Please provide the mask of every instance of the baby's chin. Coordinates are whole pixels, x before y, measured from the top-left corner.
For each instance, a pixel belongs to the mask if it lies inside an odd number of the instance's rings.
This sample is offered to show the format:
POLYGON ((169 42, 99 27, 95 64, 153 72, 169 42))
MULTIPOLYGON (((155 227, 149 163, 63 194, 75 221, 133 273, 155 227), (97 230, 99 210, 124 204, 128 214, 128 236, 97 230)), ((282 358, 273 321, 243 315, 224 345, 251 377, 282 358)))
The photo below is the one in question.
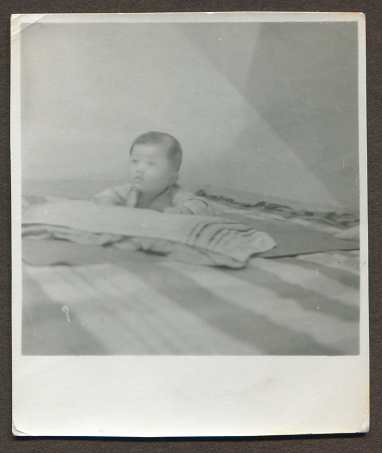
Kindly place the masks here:
POLYGON ((153 187, 148 188, 143 184, 142 183, 134 182, 133 181, 132 186, 143 195, 154 197, 159 195, 167 188, 163 189, 162 187, 160 188, 151 188, 153 187))
POLYGON ((139 180, 132 180, 131 183, 132 186, 136 189, 140 191, 145 192, 145 185, 143 181, 139 180))

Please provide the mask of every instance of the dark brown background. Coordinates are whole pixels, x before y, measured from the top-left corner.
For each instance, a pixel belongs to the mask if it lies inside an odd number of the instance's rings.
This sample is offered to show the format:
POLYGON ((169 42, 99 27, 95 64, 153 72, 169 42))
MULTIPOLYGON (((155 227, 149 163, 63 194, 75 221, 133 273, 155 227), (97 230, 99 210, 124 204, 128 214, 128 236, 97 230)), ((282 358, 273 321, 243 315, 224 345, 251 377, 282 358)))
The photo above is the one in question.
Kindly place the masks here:
POLYGON ((1 94, 0 137, 1 150, 0 159, 0 222, 0 333, 2 341, 0 351, 0 452, 89 452, 104 451, 117 452, 121 451, 144 452, 248 452, 257 451, 298 452, 361 452, 382 451, 382 395, 381 391, 382 357, 381 351, 382 337, 379 324, 382 316, 382 306, 379 295, 382 285, 378 282, 381 271, 381 222, 382 218, 381 193, 381 124, 382 80, 381 28, 382 0, 359 1, 355 0, 260 0, 256 1, 242 0, 201 0, 197 1, 157 0, 36 0, 22 1, 2 0, 0 7, 0 90, 1 94), (11 428, 11 264, 10 187, 9 106, 9 93, 10 83, 9 60, 10 32, 9 19, 11 14, 46 13, 157 12, 173 12, 178 11, 305 11, 362 12, 366 14, 367 45, 368 155, 370 306, 371 410, 371 424, 370 433, 363 435, 309 436, 247 438, 235 438, 127 439, 38 438, 28 439, 13 439, 11 428))

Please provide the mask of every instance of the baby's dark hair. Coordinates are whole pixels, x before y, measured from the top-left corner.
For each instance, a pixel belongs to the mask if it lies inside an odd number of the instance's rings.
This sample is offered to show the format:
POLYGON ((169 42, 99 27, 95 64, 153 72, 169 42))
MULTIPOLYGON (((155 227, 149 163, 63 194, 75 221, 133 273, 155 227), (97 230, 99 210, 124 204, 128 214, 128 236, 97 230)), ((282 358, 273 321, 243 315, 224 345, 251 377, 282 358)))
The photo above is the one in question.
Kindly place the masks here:
POLYGON ((158 144, 169 145, 168 148, 167 156, 169 160, 173 165, 176 171, 178 171, 181 165, 182 161, 182 149, 180 144, 178 140, 169 134, 161 132, 149 131, 138 136, 134 141, 130 149, 130 156, 135 145, 158 144))

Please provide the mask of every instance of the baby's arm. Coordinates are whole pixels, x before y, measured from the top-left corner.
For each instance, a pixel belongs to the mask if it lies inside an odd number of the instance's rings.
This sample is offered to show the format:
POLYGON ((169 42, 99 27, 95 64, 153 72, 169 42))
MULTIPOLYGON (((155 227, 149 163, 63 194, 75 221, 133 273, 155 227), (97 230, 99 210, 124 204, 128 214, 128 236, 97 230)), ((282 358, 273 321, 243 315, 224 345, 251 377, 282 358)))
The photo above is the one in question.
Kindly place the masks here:
POLYGON ((217 214, 215 210, 209 205, 207 201, 199 197, 193 196, 193 197, 183 202, 172 207, 167 208, 163 211, 166 213, 179 214, 204 215, 212 216, 217 214))
POLYGON ((187 206, 181 205, 177 205, 179 206, 175 206, 167 208, 163 211, 166 213, 175 214, 194 214, 187 206))
POLYGON ((106 206, 112 206, 117 204, 113 198, 108 196, 95 196, 94 199, 95 203, 99 205, 106 206))
POLYGON ((131 190, 131 186, 127 185, 107 189, 98 194, 93 197, 94 203, 105 206, 121 205, 125 205, 127 198, 128 194, 131 190))

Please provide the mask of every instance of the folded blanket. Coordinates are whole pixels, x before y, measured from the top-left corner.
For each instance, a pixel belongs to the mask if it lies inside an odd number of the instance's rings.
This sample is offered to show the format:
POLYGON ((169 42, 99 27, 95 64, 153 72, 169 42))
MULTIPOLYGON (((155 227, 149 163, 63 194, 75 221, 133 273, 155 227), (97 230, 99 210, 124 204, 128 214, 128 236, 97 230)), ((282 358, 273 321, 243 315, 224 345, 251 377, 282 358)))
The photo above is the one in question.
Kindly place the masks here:
POLYGON ((101 206, 85 201, 66 201, 29 206, 23 214, 23 235, 31 237, 53 237, 86 243, 103 244, 116 242, 120 243, 129 238, 128 248, 142 249, 151 252, 167 254, 174 253, 186 260, 191 257, 192 262, 198 262, 195 251, 203 255, 202 263, 235 267, 243 267, 252 255, 272 249, 276 244, 268 234, 231 220, 206 216, 166 214, 150 210, 112 206, 101 206))

